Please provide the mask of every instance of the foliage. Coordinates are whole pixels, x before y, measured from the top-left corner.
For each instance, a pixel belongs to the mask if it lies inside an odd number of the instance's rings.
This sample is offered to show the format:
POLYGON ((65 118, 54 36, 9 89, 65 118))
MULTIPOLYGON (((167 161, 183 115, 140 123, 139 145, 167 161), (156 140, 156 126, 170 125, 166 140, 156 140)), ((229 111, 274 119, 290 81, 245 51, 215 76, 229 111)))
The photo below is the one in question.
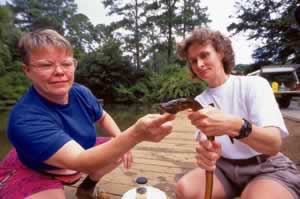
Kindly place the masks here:
POLYGON ((174 51, 173 52, 174 47, 175 39, 174 41, 175 36, 180 35, 185 36, 186 32, 190 30, 195 26, 205 26, 209 21, 207 13, 206 14, 207 8, 205 7, 201 7, 201 0, 167 0, 169 1, 161 0, 154 0, 151 7, 148 11, 156 11, 150 17, 155 25, 162 34, 162 37, 167 45, 167 63, 170 64, 175 60, 174 51))
POLYGON ((191 32, 194 28, 196 26, 205 26, 211 21, 208 17, 207 13, 208 9, 207 7, 202 7, 201 5, 201 1, 197 0, 183 0, 183 4, 179 8, 180 11, 177 17, 180 23, 177 25, 176 30, 177 33, 185 38, 187 33, 191 32))
POLYGON ((64 32, 64 28, 66 24, 73 14, 76 13, 77 7, 73 0, 11 0, 10 6, 14 13, 15 24, 23 30, 32 30, 37 28, 48 27, 53 28, 62 33, 64 32))
POLYGON ((92 51, 96 48, 93 46, 95 46, 94 42, 99 40, 93 36, 95 30, 94 27, 90 21, 88 17, 82 14, 74 14, 70 19, 68 24, 67 25, 68 30, 67 37, 72 44, 74 44, 74 47, 77 51, 80 50, 79 52, 92 51))
POLYGON ((263 62, 280 63, 296 63, 300 61, 300 32, 295 23, 294 14, 294 9, 299 1, 295 0, 250 0, 241 0, 235 4, 237 12, 235 16, 236 22, 232 23, 227 29, 235 34, 242 32, 245 32, 250 40, 256 40, 260 41, 256 50, 253 55, 257 63, 263 62))
POLYGON ((13 26, 12 19, 12 13, 8 6, 0 6, 0 101, 3 103, 0 103, 0 108, 5 105, 3 100, 15 100, 26 91, 29 85, 29 81, 25 77, 21 69, 21 63, 18 61, 19 59, 16 51, 14 50, 18 39, 20 35, 20 31, 13 26))
POLYGON ((114 94, 113 92, 113 87, 118 86, 122 84, 129 84, 131 80, 135 78, 135 72, 131 66, 127 58, 123 56, 121 51, 119 42, 115 40, 111 40, 95 51, 87 54, 83 56, 80 62, 77 72, 77 81, 86 85, 93 90, 96 95, 100 98, 104 98, 105 102, 110 102, 114 94))
POLYGON ((118 15, 123 18, 116 23, 116 28, 119 29, 119 28, 124 29, 128 32, 123 38, 126 43, 125 49, 133 55, 134 60, 134 64, 138 70, 141 68, 141 50, 143 47, 141 41, 142 35, 144 31, 141 27, 141 24, 144 23, 145 19, 143 10, 146 3, 145 1, 137 0, 131 1, 125 2, 127 1, 117 0, 112 1, 110 0, 103 0, 103 5, 110 10, 109 14, 114 14, 118 15))
POLYGON ((22 72, 10 72, 0 78, 0 100, 17 100, 20 96, 24 94, 30 84, 29 80, 28 80, 22 72))
POLYGON ((36 29, 49 28, 56 30, 67 37, 76 49, 75 54, 79 57, 85 52, 94 49, 95 44, 98 40, 93 37, 95 30, 88 17, 83 14, 77 13, 77 5, 74 0, 12 0, 10 4, 9 4, 13 12, 15 26, 19 28, 23 31, 31 31, 36 29))
POLYGON ((6 72, 13 69, 12 64, 13 66, 16 58, 17 58, 17 54, 15 50, 14 49, 18 40, 20 33, 17 29, 13 27, 12 14, 11 10, 6 6, 0 6, 0 76, 4 74, 6 72))
POLYGON ((234 69, 232 73, 236 74, 245 75, 251 71, 252 69, 252 65, 246 64, 237 64, 234 68, 234 69))
POLYGON ((65 36, 73 44, 75 56, 79 61, 79 66, 76 72, 76 81, 86 85, 100 98, 104 98, 106 103, 113 101, 132 102, 136 101, 145 102, 164 100, 175 96, 192 95, 194 87, 184 74, 180 74, 181 69, 178 65, 168 66, 168 63, 175 61, 175 56, 173 51, 175 42, 174 38, 176 34, 184 36, 184 31, 196 25, 204 25, 207 21, 206 9, 200 9, 200 1, 191 0, 155 1, 157 0, 145 1, 137 0, 129 2, 120 0, 116 1, 103 0, 104 6, 110 10, 110 14, 121 16, 122 18, 108 25, 100 24, 94 26, 86 15, 77 12, 77 6, 74 0, 12 0, 5 6, 1 6, 0 13, 0 84, 0 99, 16 99, 23 94, 30 84, 21 70, 19 58, 16 48, 18 40, 22 32, 30 31, 39 28, 53 28, 65 36), (190 6, 195 2, 194 7, 190 6), (191 16, 196 15, 197 19, 191 16))
POLYGON ((188 69, 179 67, 176 65, 170 65, 165 68, 163 73, 148 72, 146 76, 135 84, 129 87, 121 86, 114 88, 118 91, 117 93, 119 94, 118 99, 119 102, 136 103, 158 102, 165 101, 176 98, 181 97, 193 97, 197 95, 203 91, 206 87, 205 83, 199 80, 193 80, 189 78, 190 75, 188 69))
POLYGON ((153 0, 145 1, 139 0, 129 1, 119 0, 115 1, 109 0, 102 0, 104 6, 109 10, 109 14, 119 15, 122 18, 116 22, 116 30, 122 31, 122 39, 126 44, 124 48, 134 59, 133 60, 134 65, 139 69, 146 63, 155 68, 165 65, 155 60, 156 52, 166 51, 166 55, 165 59, 167 64, 173 63, 176 60, 174 50, 176 36, 183 36, 196 25, 202 26, 207 24, 209 21, 207 14, 207 8, 202 8, 200 0, 170 0, 166 1, 162 0, 153 0))

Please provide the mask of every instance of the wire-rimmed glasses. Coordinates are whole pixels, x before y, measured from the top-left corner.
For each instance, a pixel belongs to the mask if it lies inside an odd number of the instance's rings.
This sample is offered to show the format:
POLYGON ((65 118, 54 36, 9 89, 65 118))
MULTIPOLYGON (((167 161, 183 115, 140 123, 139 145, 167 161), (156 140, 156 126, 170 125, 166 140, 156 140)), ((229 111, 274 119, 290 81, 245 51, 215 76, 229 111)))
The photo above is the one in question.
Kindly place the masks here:
POLYGON ((29 64, 32 68, 33 67, 38 70, 44 72, 50 72, 50 73, 54 72, 57 68, 58 66, 64 71, 68 71, 75 70, 77 66, 77 60, 73 58, 69 58, 60 62, 56 62, 49 60, 39 60, 33 63, 29 64))

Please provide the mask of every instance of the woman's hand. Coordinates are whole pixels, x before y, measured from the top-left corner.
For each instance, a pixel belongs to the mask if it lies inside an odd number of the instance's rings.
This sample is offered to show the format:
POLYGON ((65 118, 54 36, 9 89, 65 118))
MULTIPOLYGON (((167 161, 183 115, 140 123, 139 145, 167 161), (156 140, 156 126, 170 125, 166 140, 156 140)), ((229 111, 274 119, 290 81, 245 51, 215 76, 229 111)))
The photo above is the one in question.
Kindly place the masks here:
POLYGON ((128 151, 128 152, 124 154, 122 158, 123 166, 125 169, 130 169, 132 165, 133 159, 133 157, 131 151, 128 151))
POLYGON ((171 121, 175 119, 175 115, 172 115, 166 113, 162 115, 158 114, 149 114, 139 119, 133 126, 133 133, 138 142, 143 141, 148 141, 157 142, 161 141, 164 137, 171 133, 173 127, 171 121))
POLYGON ((225 113, 218 109, 210 106, 208 106, 203 109, 194 112, 190 111, 191 112, 187 115, 193 125, 199 129, 205 134, 208 136, 213 136, 228 135, 234 137, 238 135, 239 130, 243 123, 242 119, 225 113))
POLYGON ((221 154, 221 145, 215 141, 203 140, 199 140, 199 141, 195 148, 196 150, 196 162, 199 167, 205 170, 209 171, 213 171, 216 167, 216 161, 220 158, 221 154))

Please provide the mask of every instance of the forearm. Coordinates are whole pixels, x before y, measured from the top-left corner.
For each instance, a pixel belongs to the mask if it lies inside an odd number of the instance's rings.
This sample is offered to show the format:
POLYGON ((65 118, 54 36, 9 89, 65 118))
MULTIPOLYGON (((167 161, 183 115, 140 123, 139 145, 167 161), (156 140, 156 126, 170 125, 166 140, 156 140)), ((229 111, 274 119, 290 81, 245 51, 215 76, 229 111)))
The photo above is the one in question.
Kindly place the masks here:
POLYGON ((117 124, 116 123, 113 119, 108 113, 104 111, 103 114, 103 115, 99 121, 97 121, 97 123, 101 129, 103 129, 107 135, 111 137, 116 137, 119 133, 120 135, 121 131, 117 124))
POLYGON ((117 161, 122 155, 126 153, 137 144, 144 140, 147 141, 158 142, 170 133, 172 129, 172 123, 169 121, 174 120, 175 116, 166 114, 165 115, 153 114, 149 114, 139 119, 137 122, 115 138, 110 141, 100 145, 95 146, 91 149, 85 150, 75 141, 71 140, 63 145, 55 154, 45 161, 45 163, 62 168, 72 169, 85 172, 90 173, 102 167, 110 166, 113 161, 117 161))
MULTIPOLYGON (((273 155, 280 151, 281 143, 282 141, 280 135, 280 131, 278 128, 274 127, 259 127, 255 125, 252 124, 252 130, 249 136, 245 138, 238 140, 248 145, 254 149, 255 150, 264 154, 271 155, 273 155)), ((239 135, 239 131, 244 121, 240 118, 235 118, 232 122, 231 132, 230 136, 234 137, 239 135)))
POLYGON ((132 148, 138 143, 141 141, 141 140, 133 136, 132 137, 133 133, 132 134, 133 129, 132 127, 128 128, 125 132, 121 134, 115 139, 113 139, 109 142, 102 144, 81 152, 77 157, 75 160, 76 170, 80 170, 81 171, 90 173, 103 167, 110 165, 113 161, 117 161, 121 156, 132 148))
POLYGON ((252 127, 252 131, 249 137, 242 139, 241 140, 241 141, 255 149, 255 150, 264 154, 270 155, 274 155, 280 151, 280 149, 282 142, 280 135, 280 131, 278 128, 274 127, 258 127, 254 125, 252 127))

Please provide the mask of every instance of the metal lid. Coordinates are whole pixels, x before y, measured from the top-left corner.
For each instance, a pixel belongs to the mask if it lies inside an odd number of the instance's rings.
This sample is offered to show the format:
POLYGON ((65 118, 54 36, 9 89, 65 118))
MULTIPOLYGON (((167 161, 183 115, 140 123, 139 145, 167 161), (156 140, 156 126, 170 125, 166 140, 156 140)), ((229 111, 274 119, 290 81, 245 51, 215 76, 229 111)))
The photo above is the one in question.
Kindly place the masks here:
POLYGON ((137 189, 136 187, 136 192, 140 194, 145 194, 147 192, 147 188, 145 187, 138 187, 137 189))

